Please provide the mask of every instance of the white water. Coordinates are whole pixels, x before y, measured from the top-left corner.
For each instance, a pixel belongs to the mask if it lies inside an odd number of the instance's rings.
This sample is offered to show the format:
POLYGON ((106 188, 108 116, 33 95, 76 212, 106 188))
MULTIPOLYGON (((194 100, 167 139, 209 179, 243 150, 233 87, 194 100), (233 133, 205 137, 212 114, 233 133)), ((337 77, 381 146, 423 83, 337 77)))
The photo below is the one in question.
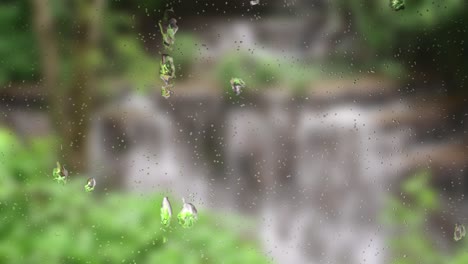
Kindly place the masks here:
MULTIPOLYGON (((257 218, 259 226, 256 236, 261 240, 264 250, 278 263, 385 263, 387 251, 384 246, 386 231, 381 228, 378 218, 389 183, 398 169, 393 154, 398 151, 399 141, 391 134, 379 130, 375 116, 376 109, 357 107, 353 105, 341 105, 324 110, 300 109, 296 115, 287 106, 287 101, 269 98, 269 104, 262 110, 255 108, 237 108, 218 113, 218 125, 209 127, 220 127, 221 139, 218 159, 224 160, 224 175, 208 175, 209 171, 191 161, 192 146, 182 134, 179 121, 149 100, 133 95, 111 111, 103 111, 102 116, 113 114, 122 115, 122 128, 129 143, 123 154, 106 152, 104 147, 95 148, 95 163, 100 162, 100 171, 118 171, 124 179, 123 183, 126 189, 139 192, 162 192, 174 197, 186 197, 195 202, 199 208, 228 209, 249 214, 257 218)), ((96 144, 111 139, 96 125, 93 139, 96 144)), ((217 120, 204 120, 211 123, 217 120)))

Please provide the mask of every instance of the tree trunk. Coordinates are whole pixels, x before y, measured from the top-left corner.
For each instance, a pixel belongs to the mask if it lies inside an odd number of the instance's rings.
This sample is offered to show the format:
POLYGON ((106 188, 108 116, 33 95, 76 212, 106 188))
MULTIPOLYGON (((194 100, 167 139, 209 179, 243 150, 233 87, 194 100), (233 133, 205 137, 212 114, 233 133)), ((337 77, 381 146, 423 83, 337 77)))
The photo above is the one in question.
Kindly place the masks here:
POLYGON ((101 25, 100 20, 104 8, 105 0, 95 0, 87 1, 75 0, 75 11, 76 23, 73 29, 74 40, 72 49, 73 65, 72 83, 68 95, 70 102, 66 105, 67 118, 67 132, 63 135, 70 149, 67 158, 68 165, 78 171, 84 171, 87 167, 87 136, 91 119, 91 115, 94 104, 96 86, 95 71, 92 58, 97 52, 101 25))
POLYGON ((59 85, 59 52, 54 29, 53 17, 50 8, 52 4, 50 0, 31 0, 34 8, 34 22, 39 44, 41 55, 43 83, 51 109, 52 120, 58 134, 63 143, 62 147, 64 163, 73 171, 81 172, 86 169, 87 159, 87 137, 93 104, 96 85, 93 66, 89 61, 97 49, 99 37, 102 13, 105 5, 105 0, 74 0, 67 7, 73 9, 74 21, 72 32, 72 51, 71 55, 72 67, 71 86, 67 87, 59 85))
POLYGON ((34 28, 37 38, 40 50, 40 54, 42 75, 42 84, 46 98, 48 98, 51 110, 52 122, 56 128, 58 128, 61 120, 63 119, 63 114, 62 107, 60 106, 62 97, 60 93, 59 84, 59 53, 52 15, 50 10, 51 0, 31 0, 33 7, 33 14, 34 28))

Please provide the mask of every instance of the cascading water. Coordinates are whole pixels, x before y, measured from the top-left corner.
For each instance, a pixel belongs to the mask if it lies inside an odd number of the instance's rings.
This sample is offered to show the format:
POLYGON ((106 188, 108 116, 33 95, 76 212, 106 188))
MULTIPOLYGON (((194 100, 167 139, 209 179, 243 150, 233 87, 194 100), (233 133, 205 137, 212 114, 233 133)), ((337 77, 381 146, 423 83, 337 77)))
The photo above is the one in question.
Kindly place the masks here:
MULTIPOLYGON (((170 115, 164 114, 162 110, 149 99, 138 96, 130 96, 121 102, 109 107, 100 114, 94 127, 91 138, 94 146, 91 157, 94 164, 101 163, 100 167, 95 166, 97 172, 101 174, 111 171, 116 167, 120 168, 114 178, 120 178, 122 187, 126 189, 141 192, 160 192, 169 193, 177 197, 192 197, 201 201, 205 200, 207 192, 202 172, 191 165, 187 156, 188 150, 178 142, 177 130, 170 115), (113 128, 119 127, 119 134, 125 135, 125 140, 118 141, 106 147, 105 142, 111 140, 114 135, 107 134, 104 130, 105 124, 98 120, 112 120, 113 128), (118 153, 103 155, 109 149, 115 149, 117 144, 124 145, 124 154, 118 153), (104 160, 99 160, 105 156, 111 156, 104 160)), ((116 138, 124 138, 117 136, 116 138)))
POLYGON ((391 135, 382 134, 376 125, 372 109, 360 108, 349 105, 342 105, 325 111, 305 110, 300 114, 295 134, 297 148, 296 175, 292 176, 293 186, 288 193, 283 193, 272 198, 263 209, 262 238, 265 249, 279 263, 384 263, 386 254, 384 246, 385 234, 378 222, 379 213, 383 205, 382 196, 387 181, 392 172, 385 170, 387 165, 385 161, 388 157, 382 155, 380 150, 393 139, 391 135))

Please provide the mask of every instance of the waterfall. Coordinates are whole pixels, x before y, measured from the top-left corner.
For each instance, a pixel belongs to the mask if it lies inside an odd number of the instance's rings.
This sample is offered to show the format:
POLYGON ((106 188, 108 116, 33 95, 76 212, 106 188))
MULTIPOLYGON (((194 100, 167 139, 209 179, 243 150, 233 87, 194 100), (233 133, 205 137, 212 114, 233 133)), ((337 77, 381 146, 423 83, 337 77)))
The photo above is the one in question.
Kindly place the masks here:
POLYGON ((228 107, 211 98, 212 111, 197 110, 202 103, 191 103, 190 98, 181 99, 178 105, 166 105, 135 95, 131 95, 102 109, 94 119, 91 136, 92 162, 98 183, 106 186, 108 180, 117 179, 124 189, 139 192, 162 192, 175 197, 187 197, 202 207, 233 210, 256 218, 259 226, 255 235, 260 239, 264 249, 277 263, 385 263, 387 251, 384 244, 388 231, 381 227, 378 218, 391 181, 403 165, 401 151, 406 140, 401 131, 389 131, 379 123, 380 108, 342 103, 325 109, 306 102, 297 102, 281 95, 269 94, 264 101, 240 107, 228 107), (210 145, 212 153, 204 153, 203 146, 210 145), (221 163, 222 170, 213 167, 221 163))
POLYGON ((283 192, 270 200, 262 210, 262 240, 266 251, 279 263, 385 263, 385 231, 380 226, 378 220, 379 213, 383 205, 385 182, 392 173, 385 169, 388 164, 384 161, 390 156, 382 156, 382 150, 393 139, 390 134, 386 135, 379 131, 372 109, 363 108, 350 105, 341 105, 325 110, 302 110, 299 114, 295 137, 297 149, 296 172, 292 177, 293 183, 289 192, 283 192))
POLYGON ((105 108, 97 114, 91 133, 91 162, 94 166, 98 181, 103 180, 104 184, 115 180, 123 189, 145 193, 152 192, 162 192, 175 197, 185 197, 194 199, 198 202, 206 201, 207 188, 203 177, 203 172, 190 164, 187 149, 178 139, 178 131, 174 124, 174 118, 149 99, 138 95, 131 95, 105 108), (123 148, 116 152, 115 148, 123 148), (108 125, 110 129, 105 130, 108 125))

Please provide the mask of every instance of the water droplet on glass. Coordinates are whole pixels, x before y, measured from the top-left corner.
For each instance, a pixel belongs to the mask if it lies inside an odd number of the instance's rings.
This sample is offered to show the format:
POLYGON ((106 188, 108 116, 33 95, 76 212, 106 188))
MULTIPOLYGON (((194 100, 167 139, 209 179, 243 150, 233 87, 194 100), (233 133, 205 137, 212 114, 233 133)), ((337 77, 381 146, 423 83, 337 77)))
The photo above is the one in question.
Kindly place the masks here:
POLYGON ((176 17, 172 8, 171 9, 167 9, 164 14, 163 20, 159 22, 159 26, 163 39, 163 43, 164 47, 168 50, 172 50, 173 46, 175 42, 175 35, 178 31, 177 20, 173 17, 176 17))
POLYGON ((245 87, 245 83, 242 79, 238 78, 232 78, 230 81, 230 82, 232 89, 236 95, 240 95, 240 92, 241 94, 243 88, 245 87))
POLYGON ((160 72, 159 72, 161 80, 163 80, 164 84, 161 89, 161 95, 165 98, 169 98, 172 93, 170 90, 172 87, 171 81, 175 78, 175 67, 173 62, 173 58, 167 54, 162 54, 160 65, 160 72))
POLYGON ((405 7, 404 0, 390 0, 390 7, 395 11, 403 10, 405 7))
POLYGON ((198 214, 196 209, 194 205, 190 203, 186 203, 184 198, 183 201, 183 207, 181 211, 178 215, 178 221, 180 225, 185 228, 191 228, 194 224, 198 218, 198 214))
POLYGON ((260 1, 261 0, 252 0, 251 2, 250 0, 250 5, 255 6, 253 5, 258 5, 260 1))
POLYGON ((96 180, 94 178, 90 178, 87 180, 87 184, 85 185, 85 189, 88 193, 89 192, 93 191, 96 185, 96 180))
POLYGON ((461 240, 466 234, 465 226, 461 224, 456 223, 455 225, 454 236, 454 240, 457 241, 461 240))
POLYGON ((168 198, 164 196, 160 212, 161 220, 161 224, 165 227, 169 227, 172 215, 172 210, 171 205, 168 198))
POLYGON ((59 162, 57 162, 57 167, 53 169, 53 174, 54 180, 58 182, 59 183, 65 184, 67 180, 68 174, 68 172, 64 166, 61 166, 59 162))

